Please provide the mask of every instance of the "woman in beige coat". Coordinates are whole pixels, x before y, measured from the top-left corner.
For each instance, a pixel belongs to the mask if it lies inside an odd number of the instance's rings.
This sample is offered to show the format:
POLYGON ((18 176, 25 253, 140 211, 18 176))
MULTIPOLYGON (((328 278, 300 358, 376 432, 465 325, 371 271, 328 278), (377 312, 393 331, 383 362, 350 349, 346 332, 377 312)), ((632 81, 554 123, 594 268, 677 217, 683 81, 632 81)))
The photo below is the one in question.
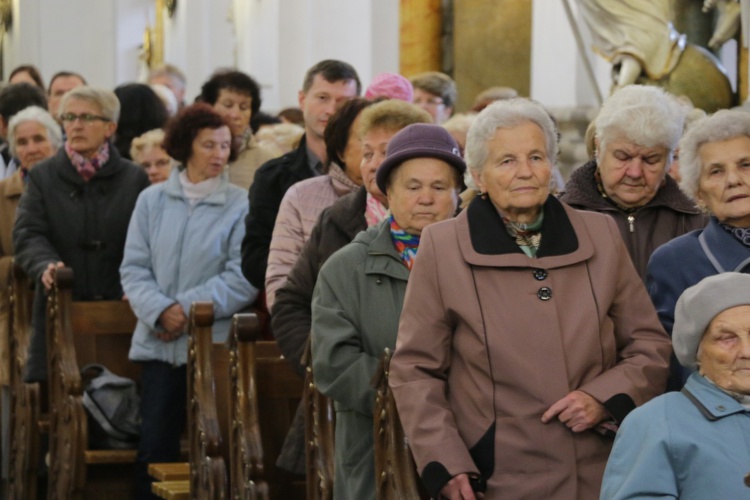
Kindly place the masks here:
POLYGON ((418 259, 408 283, 390 379, 401 419, 424 483, 434 498, 473 499, 476 492, 485 492, 485 498, 559 499, 564 500, 598 498, 601 480, 612 442, 611 435, 627 412, 664 391, 670 345, 613 221, 605 215, 575 211, 549 195, 550 174, 557 154, 555 125, 541 106, 524 98, 493 103, 478 116, 467 137, 467 160, 481 194, 457 218, 430 226, 422 233, 418 259))

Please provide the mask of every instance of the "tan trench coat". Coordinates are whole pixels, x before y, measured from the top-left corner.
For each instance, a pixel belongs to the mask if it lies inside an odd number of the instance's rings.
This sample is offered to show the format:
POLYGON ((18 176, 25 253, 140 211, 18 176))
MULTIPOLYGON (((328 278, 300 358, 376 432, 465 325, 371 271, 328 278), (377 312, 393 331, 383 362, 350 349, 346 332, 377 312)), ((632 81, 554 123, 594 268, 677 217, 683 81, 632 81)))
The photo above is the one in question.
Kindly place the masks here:
POLYGON ((541 244, 536 260, 527 257, 507 234, 491 201, 478 198, 455 219, 430 226, 423 232, 419 253, 408 284, 390 376, 398 410, 422 478, 434 496, 451 476, 464 472, 481 473, 487 482, 487 498, 574 500, 597 498, 612 440, 592 431, 575 434, 558 420, 543 425, 540 417, 550 406, 573 390, 582 390, 602 402, 613 416, 621 419, 629 410, 663 392, 666 381, 670 344, 613 221, 605 215, 576 211, 551 197, 546 202, 541 244))

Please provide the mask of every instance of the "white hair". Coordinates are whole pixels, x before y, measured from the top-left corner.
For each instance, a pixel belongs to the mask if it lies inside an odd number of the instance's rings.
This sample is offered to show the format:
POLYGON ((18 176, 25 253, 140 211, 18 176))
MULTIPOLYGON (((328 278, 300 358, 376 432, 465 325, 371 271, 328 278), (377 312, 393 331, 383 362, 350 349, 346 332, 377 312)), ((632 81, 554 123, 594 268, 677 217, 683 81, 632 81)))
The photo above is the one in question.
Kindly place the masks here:
POLYGON ((699 151, 702 146, 708 143, 725 141, 740 137, 750 137, 750 113, 742 110, 720 110, 714 114, 696 121, 691 125, 679 143, 680 151, 680 172, 681 176, 680 187, 687 195, 695 200, 698 192, 702 166, 699 155, 699 151))
MULTIPOLYGON (((595 121, 595 137, 598 142, 597 158, 600 162, 608 141, 616 139, 624 139, 647 148, 660 146, 667 148, 670 153, 676 148, 683 131, 685 118, 689 107, 681 103, 677 98, 654 86, 630 85, 622 88, 605 100, 595 121)), ((671 164, 672 154, 667 154, 667 170, 671 164)))
POLYGON ((27 122, 36 122, 42 125, 47 131, 47 137, 52 146, 55 151, 63 144, 62 133, 59 125, 49 113, 49 112, 38 106, 30 106, 15 114, 10 120, 8 126, 8 139, 9 149, 12 156, 16 156, 15 131, 18 125, 27 122))
POLYGON ((555 165, 558 154, 558 137, 556 125, 550 114, 538 103, 526 98, 513 98, 492 103, 479 113, 470 127, 467 137, 465 154, 468 167, 477 173, 481 171, 488 159, 489 153, 487 144, 498 128, 512 128, 522 124, 530 122, 539 126, 546 139, 546 153, 551 165, 555 165))

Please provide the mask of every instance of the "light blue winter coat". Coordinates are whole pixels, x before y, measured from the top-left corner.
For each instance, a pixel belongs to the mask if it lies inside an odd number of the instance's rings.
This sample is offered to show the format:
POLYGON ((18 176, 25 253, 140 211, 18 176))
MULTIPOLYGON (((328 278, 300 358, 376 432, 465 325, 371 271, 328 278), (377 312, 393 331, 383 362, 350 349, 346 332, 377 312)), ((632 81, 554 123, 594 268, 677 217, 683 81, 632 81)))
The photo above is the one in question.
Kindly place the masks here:
POLYGON ((683 393, 671 392, 656 398, 630 413, 619 430, 604 475, 600 500, 671 498, 683 500, 736 499, 750 498, 750 490, 742 481, 750 471, 750 413, 738 402, 695 371, 689 378, 685 386, 695 401, 683 393))
POLYGON ((247 192, 229 183, 225 172, 217 190, 191 208, 179 181, 179 171, 175 168, 167 181, 147 188, 139 197, 129 225, 123 260, 120 270, 123 289, 138 319, 129 354, 130 359, 135 361, 158 360, 178 365, 187 363, 187 336, 183 335, 173 342, 163 342, 154 335, 160 314, 173 303, 179 302, 187 315, 193 301, 213 301, 215 320, 213 331, 214 342, 224 341, 227 337, 231 316, 252 302, 257 297, 257 290, 242 276, 240 248, 245 232, 244 220, 248 211, 247 192))

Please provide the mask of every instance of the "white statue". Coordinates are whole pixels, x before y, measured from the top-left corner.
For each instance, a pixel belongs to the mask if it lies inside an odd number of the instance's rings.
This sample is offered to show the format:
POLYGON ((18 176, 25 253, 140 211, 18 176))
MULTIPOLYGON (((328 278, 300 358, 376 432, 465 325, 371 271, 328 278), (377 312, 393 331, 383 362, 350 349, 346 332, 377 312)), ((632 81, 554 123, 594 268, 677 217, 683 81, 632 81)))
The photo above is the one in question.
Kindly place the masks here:
POLYGON ((686 45, 686 37, 675 30, 672 24, 671 0, 578 0, 578 4, 584 19, 592 34, 595 51, 611 62, 615 71, 614 80, 617 88, 634 83, 643 71, 651 79, 658 80, 671 73, 677 64, 680 56, 686 45))

